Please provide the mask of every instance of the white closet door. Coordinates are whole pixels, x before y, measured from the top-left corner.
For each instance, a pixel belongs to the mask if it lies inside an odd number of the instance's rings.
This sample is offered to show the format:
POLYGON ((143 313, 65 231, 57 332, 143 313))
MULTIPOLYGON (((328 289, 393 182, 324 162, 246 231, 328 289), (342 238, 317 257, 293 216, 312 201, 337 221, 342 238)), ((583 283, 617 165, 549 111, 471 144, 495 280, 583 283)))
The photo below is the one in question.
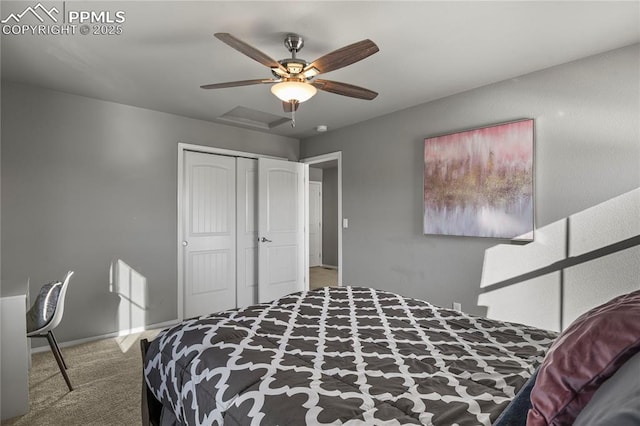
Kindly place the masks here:
POLYGON ((257 199, 257 159, 237 158, 237 307, 244 307, 257 303, 258 298, 257 273, 258 248, 257 199))
POLYGON ((183 242, 184 268, 184 314, 185 318, 207 314, 236 307, 236 158, 186 151, 185 155, 184 218, 183 242))
POLYGON ((299 163, 259 158, 258 163, 258 232, 259 241, 258 245, 259 265, 258 290, 259 302, 266 302, 290 293, 305 289, 305 271, 307 263, 305 257, 305 177, 309 166, 299 163))
POLYGON ((320 266, 322 265, 322 182, 309 182, 309 267, 320 266))

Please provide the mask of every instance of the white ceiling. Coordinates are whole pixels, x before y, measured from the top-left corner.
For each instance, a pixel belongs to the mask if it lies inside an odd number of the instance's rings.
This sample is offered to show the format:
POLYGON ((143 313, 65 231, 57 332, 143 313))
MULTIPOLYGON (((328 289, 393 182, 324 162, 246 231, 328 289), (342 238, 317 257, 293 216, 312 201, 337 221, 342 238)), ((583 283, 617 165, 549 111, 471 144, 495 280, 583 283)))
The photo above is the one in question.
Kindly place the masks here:
MULTIPOLYGON (((374 101, 365 101, 322 92, 301 106, 296 118, 297 126, 293 129, 287 124, 271 129, 271 133, 301 138, 315 134, 315 126, 325 124, 332 130, 446 96, 634 43, 640 42, 640 1, 619 2, 605 1, 594 2, 448 1, 384 1, 366 2, 312 1, 248 2, 192 1, 45 2, 46 6, 57 5, 61 10, 124 11, 126 18, 120 35, 3 35, 1 44, 2 78, 81 95, 210 121, 238 106, 285 116, 280 103, 270 92, 268 84, 215 90, 199 89, 202 84, 271 77, 269 69, 250 59, 213 37, 215 32, 228 32, 276 59, 290 57, 283 45, 284 35, 291 32, 303 35, 306 43, 299 56, 310 62, 328 52, 369 37, 381 50, 367 59, 320 77, 365 87, 380 93, 374 101)), ((0 12, 3 18, 38 4, 34 1, 2 2, 0 12)))

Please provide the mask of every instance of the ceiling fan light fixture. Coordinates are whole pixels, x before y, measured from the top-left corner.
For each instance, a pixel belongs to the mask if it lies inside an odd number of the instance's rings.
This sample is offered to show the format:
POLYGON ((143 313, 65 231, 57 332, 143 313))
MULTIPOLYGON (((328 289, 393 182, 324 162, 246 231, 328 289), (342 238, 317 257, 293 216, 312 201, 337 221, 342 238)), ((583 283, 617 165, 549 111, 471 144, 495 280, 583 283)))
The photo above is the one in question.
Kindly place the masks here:
POLYGON ((318 69, 314 67, 310 67, 302 72, 302 74, 305 78, 309 79, 314 77, 320 73, 318 69))
POLYGON ((275 67, 271 68, 273 75, 279 78, 287 77, 288 76, 288 72, 285 70, 278 68, 275 67))
POLYGON ((293 81, 286 81, 273 85, 271 88, 271 92, 277 97, 284 102, 288 102, 292 100, 299 102, 303 102, 311 98, 317 93, 317 89, 312 85, 308 83, 293 81))

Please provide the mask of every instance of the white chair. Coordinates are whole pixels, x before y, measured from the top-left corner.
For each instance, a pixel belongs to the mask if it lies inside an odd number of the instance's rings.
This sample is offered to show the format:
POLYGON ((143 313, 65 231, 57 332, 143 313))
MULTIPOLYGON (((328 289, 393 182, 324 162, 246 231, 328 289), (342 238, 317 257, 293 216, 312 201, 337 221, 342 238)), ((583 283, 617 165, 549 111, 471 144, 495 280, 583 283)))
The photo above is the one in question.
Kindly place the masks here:
POLYGON ((74 272, 69 270, 62 282, 52 282, 44 285, 41 289, 33 305, 27 314, 27 337, 46 337, 66 383, 70 391, 74 390, 66 371, 68 368, 53 333, 53 329, 58 326, 63 317, 65 296, 70 279, 74 272))

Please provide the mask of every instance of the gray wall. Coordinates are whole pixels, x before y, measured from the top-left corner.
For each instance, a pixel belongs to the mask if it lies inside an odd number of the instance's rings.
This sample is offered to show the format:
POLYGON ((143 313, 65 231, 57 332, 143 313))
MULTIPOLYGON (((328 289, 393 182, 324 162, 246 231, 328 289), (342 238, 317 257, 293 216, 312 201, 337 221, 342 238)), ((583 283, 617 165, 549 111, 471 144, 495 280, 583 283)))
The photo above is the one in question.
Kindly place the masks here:
POLYGON ((334 168, 328 168, 323 170, 323 185, 322 190, 323 196, 322 200, 323 206, 322 216, 323 224, 322 244, 323 264, 338 267, 338 221, 337 217, 338 213, 338 170, 335 166, 334 168))
MULTIPOLYGON (((422 154, 424 137, 525 117, 536 118, 536 216, 541 226, 640 186, 640 130, 639 45, 622 49, 442 99, 370 121, 305 140, 301 144, 302 158, 337 151, 343 151, 343 210, 350 222, 343 234, 344 283, 352 285, 368 285, 430 300, 441 305, 461 301, 465 310, 475 312, 484 250, 499 241, 490 239, 422 236, 422 154)), ((148 325, 176 318, 176 203, 177 141, 299 159, 297 140, 16 84, 2 84, 1 230, 2 287, 17 286, 28 277, 32 284, 32 297, 43 282, 61 278, 68 268, 76 271, 69 293, 65 317, 59 329, 59 339, 65 341, 117 331, 117 296, 109 291, 109 264, 120 258, 148 280, 148 325)))
POLYGON ((119 296, 109 291, 111 262, 121 259, 147 279, 148 290, 147 325, 176 319, 177 249, 176 245, 177 143, 183 142, 298 159, 298 140, 191 119, 163 113, 16 84, 3 84, 1 112, 2 131, 2 288, 20 285, 25 279, 30 278, 32 300, 41 285, 53 279, 61 279, 68 268, 76 271, 69 288, 64 318, 59 329, 59 340, 65 341, 116 332, 119 296))
POLYGON ((484 250, 502 241, 490 239, 422 235, 422 203, 423 141, 425 137, 528 117, 536 119, 535 186, 537 225, 542 226, 640 186, 640 45, 634 45, 452 96, 302 141, 300 149, 302 158, 337 151, 343 152, 343 216, 349 219, 349 228, 343 231, 343 283, 351 285, 369 285, 432 301, 439 305, 450 306, 453 301, 461 302, 464 311, 482 313, 476 306, 482 267, 484 250))

